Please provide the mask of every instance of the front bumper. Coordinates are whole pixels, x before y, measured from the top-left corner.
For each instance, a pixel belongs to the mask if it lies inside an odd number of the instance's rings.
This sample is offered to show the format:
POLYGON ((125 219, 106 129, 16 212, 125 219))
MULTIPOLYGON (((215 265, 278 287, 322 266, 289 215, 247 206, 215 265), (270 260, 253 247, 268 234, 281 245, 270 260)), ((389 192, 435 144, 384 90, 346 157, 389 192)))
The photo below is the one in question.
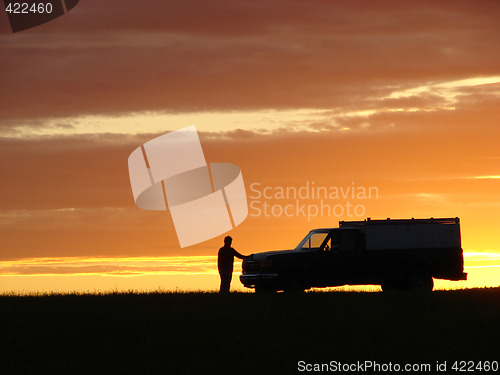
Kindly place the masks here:
POLYGON ((257 285, 267 285, 274 284, 278 277, 278 273, 256 273, 252 274, 244 274, 240 275, 240 280, 242 284, 246 287, 254 287, 257 285))

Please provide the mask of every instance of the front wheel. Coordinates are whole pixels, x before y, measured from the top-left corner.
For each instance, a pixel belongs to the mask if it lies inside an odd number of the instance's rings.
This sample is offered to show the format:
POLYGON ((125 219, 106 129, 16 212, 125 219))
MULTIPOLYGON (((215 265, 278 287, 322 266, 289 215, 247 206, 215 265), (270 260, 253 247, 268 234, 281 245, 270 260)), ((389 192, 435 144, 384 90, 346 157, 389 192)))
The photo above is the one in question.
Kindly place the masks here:
POLYGON ((304 292, 305 289, 303 279, 301 275, 301 274, 294 272, 293 273, 289 273, 285 275, 283 282, 283 290, 288 293, 291 292, 304 292))
POLYGON ((276 288, 271 287, 267 286, 255 286, 255 293, 258 294, 271 294, 276 293, 276 288))

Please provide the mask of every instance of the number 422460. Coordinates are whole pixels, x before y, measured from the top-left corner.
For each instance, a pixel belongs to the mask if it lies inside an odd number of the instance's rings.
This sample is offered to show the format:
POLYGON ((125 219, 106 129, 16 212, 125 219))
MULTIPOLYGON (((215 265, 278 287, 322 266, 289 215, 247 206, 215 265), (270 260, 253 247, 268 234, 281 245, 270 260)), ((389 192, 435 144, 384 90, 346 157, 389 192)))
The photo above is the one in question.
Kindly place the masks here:
POLYGON ((9 13, 19 14, 38 13, 42 14, 45 13, 49 14, 52 13, 53 8, 51 3, 35 3, 31 4, 25 3, 20 3, 14 2, 16 3, 9 3, 6 8, 6 12, 9 13))

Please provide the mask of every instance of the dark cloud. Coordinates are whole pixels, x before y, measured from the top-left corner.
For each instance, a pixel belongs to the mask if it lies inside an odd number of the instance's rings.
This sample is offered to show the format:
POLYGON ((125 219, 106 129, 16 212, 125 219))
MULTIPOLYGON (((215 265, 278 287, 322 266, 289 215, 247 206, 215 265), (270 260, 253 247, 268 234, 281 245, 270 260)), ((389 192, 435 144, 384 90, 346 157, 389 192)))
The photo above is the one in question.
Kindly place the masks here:
POLYGON ((17 34, 1 33, 0 46, 5 53, 0 54, 2 91, 2 118, 24 118, 151 110, 173 110, 177 111, 307 107, 324 108, 342 108, 346 105, 354 106, 387 91, 387 87, 402 87, 479 75, 499 75, 500 25, 497 21, 500 10, 500 3, 492 1, 399 2, 292 1, 284 3, 277 1, 236 2, 232 1, 150 1, 146 4, 134 1, 106 1, 88 0, 80 4, 68 15, 34 29, 17 34))

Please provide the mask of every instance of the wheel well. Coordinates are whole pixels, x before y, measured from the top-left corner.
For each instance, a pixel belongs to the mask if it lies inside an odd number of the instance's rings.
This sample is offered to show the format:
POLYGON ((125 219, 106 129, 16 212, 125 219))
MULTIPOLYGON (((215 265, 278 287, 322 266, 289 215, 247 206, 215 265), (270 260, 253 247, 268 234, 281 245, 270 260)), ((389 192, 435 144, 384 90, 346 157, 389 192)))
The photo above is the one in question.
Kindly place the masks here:
POLYGON ((409 266, 407 274, 411 275, 417 272, 424 272, 428 274, 432 277, 433 275, 432 269, 432 265, 430 263, 422 262, 418 262, 420 263, 415 263, 409 266))
POLYGON ((293 267, 295 268, 287 268, 280 271, 278 275, 278 284, 280 288, 284 288, 285 287, 289 277, 293 276, 291 275, 297 276, 300 280, 302 285, 303 283, 305 288, 306 286, 306 281, 307 283, 306 276, 304 270, 297 268, 293 267))

